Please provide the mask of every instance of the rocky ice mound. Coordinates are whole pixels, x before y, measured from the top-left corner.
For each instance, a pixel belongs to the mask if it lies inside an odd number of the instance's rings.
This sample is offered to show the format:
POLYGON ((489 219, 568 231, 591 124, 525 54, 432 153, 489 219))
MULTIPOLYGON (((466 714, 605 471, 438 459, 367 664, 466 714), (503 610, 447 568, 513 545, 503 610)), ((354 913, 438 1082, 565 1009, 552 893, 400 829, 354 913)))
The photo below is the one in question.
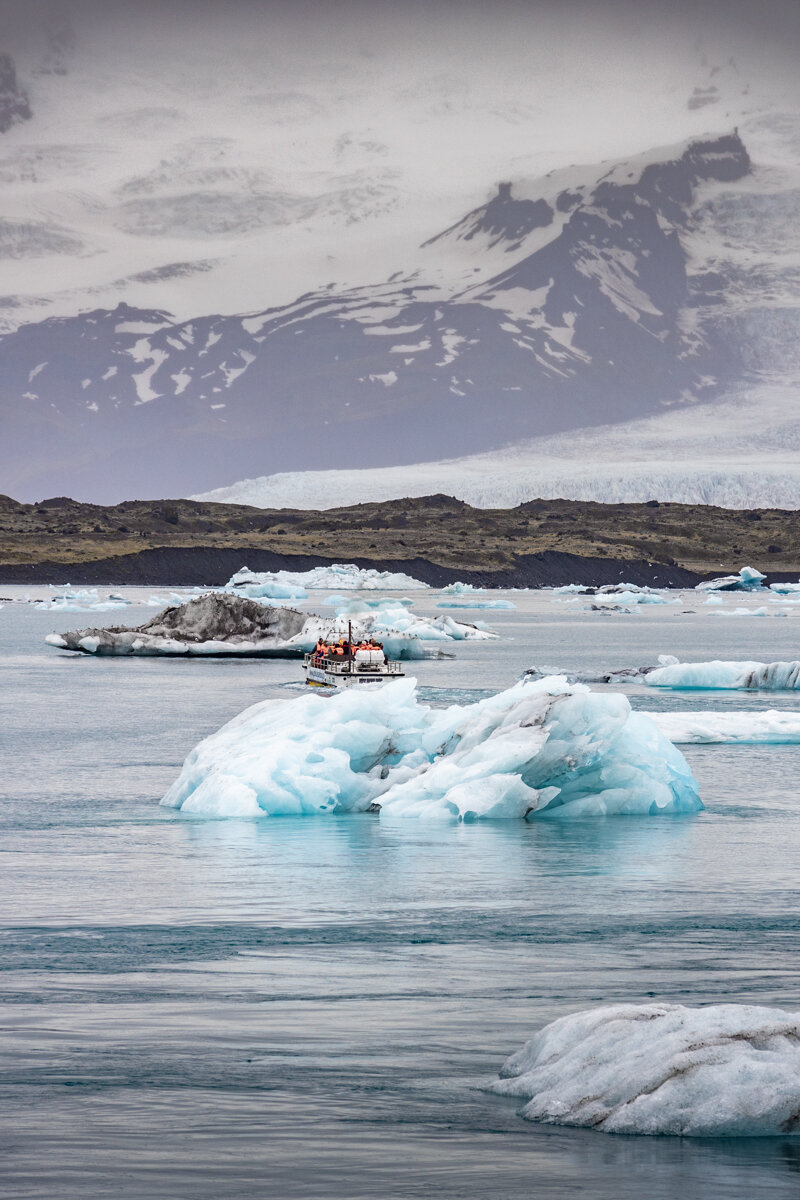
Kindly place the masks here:
POLYGON ((490 1086, 493 1092, 526 1100, 521 1114, 525 1119, 563 1125, 586 1126, 612 1133, 734 1137, 739 1136, 773 1136, 800 1133, 800 1014, 770 1007, 724 1004, 694 1009, 668 1004, 621 1005, 603 1007, 566 1016, 549 1024, 504 1063, 500 1081, 490 1086))
POLYGON ((752 567, 743 567, 737 575, 730 575, 713 579, 698 584, 696 590, 703 591, 751 591, 760 589, 766 576, 752 567))
POLYGON ((360 568, 353 564, 334 564, 314 568, 304 572, 292 572, 284 570, 273 572, 254 572, 244 567, 234 574, 225 587, 250 598, 291 599, 305 599, 309 590, 322 589, 388 591, 424 590, 428 588, 427 584, 403 573, 396 573, 360 568))
POLYGON ((800 712, 793 712, 770 710, 766 712, 726 712, 722 713, 690 712, 648 713, 650 717, 662 733, 674 744, 704 743, 791 744, 800 743, 800 712))
POLYGON ((134 628, 89 628, 60 634, 50 633, 45 642, 57 648, 101 655, 203 655, 282 656, 301 655, 302 647, 293 645, 293 639, 300 635, 307 623, 306 615, 290 608, 271 608, 250 599, 211 592, 195 598, 184 604, 167 608, 142 625, 134 628))
POLYGON ((715 661, 699 663, 681 663, 676 661, 651 669, 642 669, 642 680, 647 686, 680 689, 745 690, 797 690, 800 686, 800 661, 765 663, 750 661, 715 661))
POLYGON ((381 810, 381 816, 450 820, 558 818, 693 813, 703 808, 695 781, 683 757, 646 716, 632 712, 625 696, 592 694, 588 688, 554 677, 536 683, 520 682, 508 690, 471 705, 434 709, 418 702, 415 680, 405 679, 363 692, 357 688, 326 697, 311 693, 290 701, 268 700, 251 707, 194 748, 162 803, 185 812, 212 816, 317 815, 381 810))

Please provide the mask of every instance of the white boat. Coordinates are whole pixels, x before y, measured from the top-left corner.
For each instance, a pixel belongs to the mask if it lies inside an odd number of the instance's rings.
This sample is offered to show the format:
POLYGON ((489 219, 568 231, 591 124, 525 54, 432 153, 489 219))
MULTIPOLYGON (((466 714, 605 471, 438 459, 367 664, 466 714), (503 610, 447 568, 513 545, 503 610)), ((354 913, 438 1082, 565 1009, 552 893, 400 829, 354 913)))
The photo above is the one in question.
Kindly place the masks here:
POLYGON ((314 652, 305 654, 302 666, 306 673, 306 684, 311 686, 339 688, 367 684, 381 683, 404 677, 401 662, 386 659, 382 649, 357 649, 348 656, 331 658, 326 655, 319 655, 314 652))

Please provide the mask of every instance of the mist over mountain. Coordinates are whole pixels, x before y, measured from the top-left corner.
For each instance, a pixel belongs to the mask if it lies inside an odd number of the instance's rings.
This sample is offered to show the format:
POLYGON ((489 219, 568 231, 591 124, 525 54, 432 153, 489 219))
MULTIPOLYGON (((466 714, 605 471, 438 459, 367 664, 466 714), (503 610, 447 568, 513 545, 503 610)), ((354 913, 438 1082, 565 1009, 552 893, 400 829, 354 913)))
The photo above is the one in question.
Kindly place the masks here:
POLYGON ((800 204, 791 10, 776 4, 768 37, 739 5, 709 7, 701 20, 655 8, 647 27, 631 22, 631 5, 506 4, 492 23, 479 6, 438 6, 237 4, 230 7, 145 4, 133 15, 124 5, 47 4, 34 16, 12 12, 0 58, 0 422, 0 490, 26 498, 62 492, 105 502, 136 495, 205 493, 228 484, 230 498, 318 493, 324 477, 302 473, 337 470, 348 498, 362 498, 359 488, 402 487, 404 469, 469 456, 528 454, 528 489, 546 480, 530 446, 575 431, 659 419, 735 403, 761 433, 793 427, 799 282, 792 238, 800 204), (363 470, 390 468, 382 483, 363 470))

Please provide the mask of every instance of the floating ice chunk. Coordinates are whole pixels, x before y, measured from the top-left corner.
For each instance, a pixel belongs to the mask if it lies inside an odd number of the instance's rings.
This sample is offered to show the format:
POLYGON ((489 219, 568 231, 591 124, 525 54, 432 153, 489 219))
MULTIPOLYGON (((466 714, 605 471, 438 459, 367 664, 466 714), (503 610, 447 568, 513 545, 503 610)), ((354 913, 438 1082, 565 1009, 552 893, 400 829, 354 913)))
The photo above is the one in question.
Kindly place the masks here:
POLYGON ((484 589, 470 584, 459 581, 455 581, 441 589, 442 595, 453 595, 476 594, 482 593, 484 589))
POLYGON ((768 664, 751 661, 715 661, 699 663, 678 663, 649 670, 641 676, 647 686, 686 689, 798 690, 800 686, 800 662, 796 661, 772 663, 768 664))
POLYGON ((404 591, 409 590, 427 590, 428 584, 402 573, 379 571, 373 568, 360 568, 353 564, 333 564, 329 566, 317 567, 305 572, 282 571, 257 573, 243 567, 231 577, 226 588, 257 599, 257 595, 273 598, 305 598, 307 591, 319 589, 404 591))
POLYGON ((760 589, 766 576, 752 567, 743 567, 737 575, 730 575, 713 579, 698 584, 696 590, 707 591, 756 590, 760 589))
POLYGON ((525 682, 472 705, 433 709, 418 702, 415 681, 407 679, 362 691, 354 688, 329 697, 308 694, 291 701, 267 700, 248 709, 195 748, 161 803, 187 812, 239 816, 252 797, 264 815, 358 812, 379 805, 381 816, 462 820, 546 817, 569 819, 600 816, 692 813, 702 809, 695 782, 684 759, 645 715, 633 713, 624 695, 595 694, 556 676, 536 683, 525 682))
POLYGON ((671 1004, 622 1005, 603 1007, 563 1017, 546 1026, 502 1066, 501 1080, 489 1086, 496 1093, 524 1098, 523 1118, 554 1124, 588 1126, 612 1133, 706 1136, 775 1136, 800 1130, 800 1014, 769 1007, 725 1004, 693 1009, 671 1004))
POLYGON ((705 606, 720 606, 724 604, 724 600, 719 596, 714 594, 710 594, 704 602, 705 606))
POLYGON ((442 600, 435 606, 440 609, 477 609, 513 610, 517 608, 511 600, 504 598, 494 599, 460 599, 442 600))
POLYGON ((63 637, 56 633, 51 633, 46 635, 45 642, 54 647, 61 649, 67 649, 67 643, 63 637))
POLYGON ((633 605, 645 605, 650 604, 659 605, 672 604, 677 602, 659 593, 644 589, 631 590, 627 588, 621 591, 605 593, 598 592, 594 598, 593 607, 627 607, 633 605))
POLYGON ((576 593, 574 594, 584 593, 590 590, 588 586, 579 584, 571 584, 552 588, 553 595, 569 594, 576 593))
POLYGON ((781 595, 800 593, 800 582, 796 583, 785 583, 777 582, 769 585, 770 590, 781 595))
POLYGON ((800 712, 770 710, 766 712, 689 712, 647 713, 650 718, 664 735, 674 744, 709 743, 794 744, 800 743, 800 712))

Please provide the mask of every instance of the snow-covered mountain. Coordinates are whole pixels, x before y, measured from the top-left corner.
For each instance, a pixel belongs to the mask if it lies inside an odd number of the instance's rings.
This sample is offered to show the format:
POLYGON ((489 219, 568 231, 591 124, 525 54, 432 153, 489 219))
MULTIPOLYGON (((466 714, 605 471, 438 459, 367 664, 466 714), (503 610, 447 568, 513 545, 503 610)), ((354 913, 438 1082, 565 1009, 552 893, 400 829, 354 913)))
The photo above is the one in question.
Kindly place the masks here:
MULTIPOLYGON (((509 3, 500 22, 470 11, 456 27, 420 6, 414 26, 404 5, 319 9, 310 24, 296 4, 272 14, 245 3, 192 22, 193 5, 142 3, 147 19, 133 21, 124 3, 54 0, 42 27, 12 5, 2 30, 13 53, 0 56, 0 424, 0 490, 28 498, 60 492, 107 502, 135 495, 196 494, 227 485, 227 495, 286 502, 330 484, 358 499, 363 487, 407 490, 444 472, 455 488, 483 471, 488 496, 497 464, 522 487, 569 487, 571 431, 608 429, 582 439, 581 469, 593 453, 616 454, 629 423, 668 420, 673 454, 688 462, 679 414, 707 410, 710 430, 716 402, 746 407, 753 430, 767 388, 773 443, 792 416, 800 263, 792 244, 800 206, 794 68, 772 44, 745 62, 721 51, 725 23, 708 19, 719 56, 701 61, 699 30, 680 20, 664 26, 660 40, 627 26, 622 41, 607 5, 576 21, 549 5, 532 15, 509 3)), ((725 440, 708 435, 709 454, 725 440)))
MULTIPOLYGON (((417 269, 379 285, 348 289, 325 288, 284 307, 243 315, 204 315, 178 323, 165 313, 125 305, 22 325, 0 340, 0 388, 13 437, 3 469, 11 491, 95 492, 98 456, 109 480, 106 495, 201 491, 222 480, 274 471, 388 465, 455 457, 584 426, 614 424, 721 394, 739 381, 760 352, 742 340, 742 313, 732 312, 726 294, 742 276, 726 277, 693 260, 690 244, 714 204, 740 223, 744 219, 731 190, 750 178, 752 164, 741 138, 732 132, 616 164, 552 174, 523 197, 506 182, 490 201, 420 248, 417 269)), ((747 321, 760 320, 747 306, 747 321)))

